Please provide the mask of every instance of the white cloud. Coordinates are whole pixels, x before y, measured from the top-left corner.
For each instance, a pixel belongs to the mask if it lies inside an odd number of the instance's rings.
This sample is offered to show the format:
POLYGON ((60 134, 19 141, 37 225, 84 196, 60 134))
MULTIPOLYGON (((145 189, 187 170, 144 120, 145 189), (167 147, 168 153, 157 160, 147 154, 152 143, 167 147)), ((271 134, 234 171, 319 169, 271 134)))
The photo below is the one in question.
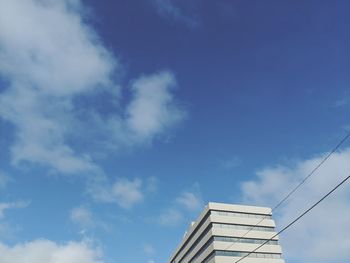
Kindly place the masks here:
POLYGON ((176 198, 176 203, 177 203, 182 206, 191 211, 197 211, 202 208, 203 204, 203 201, 200 195, 192 192, 183 192, 180 196, 176 198))
MULTIPOLYGON (((287 260, 307 261, 311 263, 316 262, 331 262, 344 263, 349 261, 350 257, 350 238, 349 234, 350 228, 350 188, 345 185, 332 195, 323 203, 308 215, 304 217, 289 230, 281 235, 282 243, 287 260)), ((275 216, 280 227, 284 226, 321 197, 350 173, 350 147, 342 152, 336 153, 307 181, 280 210, 276 210, 275 216)), ((241 186, 246 202, 273 206, 284 197, 286 193, 294 187, 320 162, 324 155, 305 160, 300 161, 294 165, 273 167, 262 170, 257 173, 257 180, 246 182, 241 186)))
POLYGON ((0 263, 36 263, 40 262, 51 263, 103 263, 102 254, 99 249, 93 248, 84 242, 70 242, 66 244, 58 244, 52 241, 43 239, 45 240, 36 240, 21 244, 17 244, 13 246, 9 246, 0 242, 0 263))
POLYGON ((12 148, 13 162, 27 161, 46 165, 64 173, 79 172, 93 169, 94 165, 88 155, 80 156, 64 140, 71 127, 74 107, 71 100, 76 95, 92 90, 98 85, 105 85, 110 83, 110 75, 114 67, 115 60, 102 45, 97 37, 84 22, 79 13, 79 9, 72 9, 72 1, 17 1, 7 1, 1 0, 0 5, 0 71, 3 77, 9 81, 10 85, 0 96, 0 113, 3 118, 13 123, 17 129, 17 140, 12 148))
POLYGON ((160 215, 159 219, 159 223, 162 225, 167 226, 172 226, 176 225, 182 221, 183 220, 183 216, 181 212, 179 210, 172 208, 166 210, 160 215))
POLYGON ((127 119, 127 124, 129 128, 136 136, 138 138, 142 140, 149 139, 180 121, 184 118, 184 113, 178 108, 174 102, 174 98, 170 91, 176 85, 175 78, 170 72, 161 72, 150 76, 144 76, 139 78, 133 82, 132 87, 134 97, 127 109, 128 116, 127 119))
POLYGON ((142 201, 143 201, 144 197, 143 193, 141 191, 142 181, 139 179, 130 180, 124 179, 120 179, 115 182, 112 188, 112 193, 116 200, 119 205, 124 208, 129 208, 142 201))
POLYGON ((98 38, 82 20, 82 18, 76 9, 71 9, 71 1, 21 1, 15 0, 10 2, 1 0, 1 46, 2 50, 1 54, 3 58, 1 65, 2 72, 15 79, 17 83, 27 84, 47 94, 62 97, 74 94, 94 88, 96 84, 108 83, 110 74, 113 69, 114 60, 110 59, 110 54, 101 44, 98 38))
POLYGON ((94 229, 97 229, 107 231, 107 232, 111 230, 111 225, 108 224, 99 217, 97 213, 93 213, 93 211, 89 208, 86 206, 83 205, 75 207, 70 211, 70 220, 79 227, 79 233, 83 235, 84 236, 90 231, 94 229))
POLYGON ((126 178, 118 178, 113 184, 109 185, 108 182, 102 182, 92 183, 89 188, 90 192, 96 201, 109 202, 113 202, 118 204, 121 208, 129 209, 136 205, 140 203, 144 200, 147 189, 143 186, 143 182, 141 179, 137 178, 130 180, 126 178))
POLYGON ((132 85, 133 97, 126 108, 122 109, 119 104, 120 96, 119 84, 114 81, 119 73, 120 65, 117 58, 107 49, 83 16, 84 10, 79 0, 43 1, 29 0, 25 1, 17 0, 10 1, 0 0, 0 76, 9 84, 0 95, 0 116, 15 126, 15 141, 11 148, 12 160, 14 166, 25 163, 42 165, 62 174, 103 174, 102 170, 95 162, 93 156, 94 150, 88 147, 100 141, 106 151, 123 146, 131 146, 151 141, 159 135, 183 119, 184 115, 176 104, 171 88, 176 84, 174 76, 169 72, 162 72, 148 76, 143 76, 135 80, 132 85), (104 92, 114 104, 107 117, 98 111, 94 102, 76 103, 77 99, 83 96, 90 97, 104 92), (88 148, 83 150, 76 145, 83 145, 88 148))
POLYGON ((9 209, 16 209, 25 208, 29 206, 30 202, 26 201, 19 201, 15 202, 6 202, 0 203, 0 219, 4 217, 4 212, 9 209))

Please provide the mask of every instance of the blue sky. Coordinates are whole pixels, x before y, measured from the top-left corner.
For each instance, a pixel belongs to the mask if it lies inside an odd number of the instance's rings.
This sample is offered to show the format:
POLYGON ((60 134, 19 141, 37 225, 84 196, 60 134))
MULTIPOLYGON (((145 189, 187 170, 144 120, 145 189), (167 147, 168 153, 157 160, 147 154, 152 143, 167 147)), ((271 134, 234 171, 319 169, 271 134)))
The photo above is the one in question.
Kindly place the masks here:
MULTIPOLYGON (((211 201, 273 206, 333 148, 349 129, 350 92, 349 1, 216 1, 154 0, 132 1, 26 0, 0 0, 0 263, 64 262, 95 263, 137 262, 154 263, 165 262, 177 245, 190 222, 196 218, 206 202, 211 201)), ((281 241, 288 262, 348 262, 350 240, 343 228, 350 225, 349 186, 341 191, 283 237, 281 241)), ((350 171, 350 146, 346 142, 310 182, 275 215, 278 225, 283 226, 350 171)))

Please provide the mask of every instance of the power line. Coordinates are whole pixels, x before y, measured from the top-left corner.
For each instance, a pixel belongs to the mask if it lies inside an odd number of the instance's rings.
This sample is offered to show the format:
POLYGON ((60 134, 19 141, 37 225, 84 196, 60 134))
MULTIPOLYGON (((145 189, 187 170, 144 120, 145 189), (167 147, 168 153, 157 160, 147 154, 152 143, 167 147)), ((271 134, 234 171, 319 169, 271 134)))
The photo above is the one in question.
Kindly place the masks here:
POLYGON ((326 156, 302 181, 279 202, 272 210, 273 211, 275 210, 291 196, 300 186, 304 184, 306 180, 310 178, 323 164, 324 163, 330 158, 332 154, 336 152, 341 145, 350 137, 350 132, 348 132, 346 136, 333 148, 331 152, 326 155, 326 156))
POLYGON ((269 239, 267 240, 252 251, 248 253, 248 254, 233 263, 237 263, 241 261, 245 258, 249 256, 251 254, 255 252, 260 248, 262 247, 270 241, 277 236, 282 233, 298 221, 309 212, 319 204, 330 195, 338 188, 347 181, 350 177, 350 175, 344 179, 330 191, 314 204, 300 215, 276 234, 269 239))
MULTIPOLYGON (((304 178, 300 181, 298 185, 297 185, 280 201, 272 208, 272 212, 276 210, 292 195, 313 175, 341 146, 350 136, 350 130, 335 147, 322 159, 320 163, 318 163, 310 173, 304 178)), ((226 250, 233 246, 236 242, 237 244, 239 240, 243 238, 262 222, 264 220, 268 217, 264 216, 258 223, 254 225, 246 232, 241 236, 238 239, 238 241, 231 244, 227 247, 224 249, 226 250)))

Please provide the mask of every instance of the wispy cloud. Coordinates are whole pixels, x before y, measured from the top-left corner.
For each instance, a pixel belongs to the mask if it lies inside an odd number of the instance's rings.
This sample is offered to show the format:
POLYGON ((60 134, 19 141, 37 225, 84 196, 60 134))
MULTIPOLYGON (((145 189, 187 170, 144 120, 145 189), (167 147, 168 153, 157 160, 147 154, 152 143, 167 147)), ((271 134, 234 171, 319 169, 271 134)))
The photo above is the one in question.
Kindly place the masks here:
MULTIPOLYGON (((20 209, 28 207, 31 203, 28 201, 16 201, 14 202, 0 202, 0 234, 1 240, 11 239, 12 240, 16 235, 19 230, 19 227, 6 222, 6 214, 8 210, 16 209, 20 209)), ((2 262, 1 259, 1 255, 0 258, 0 262, 2 262)))
POLYGON ((176 225, 181 222, 184 218, 182 214, 179 210, 174 208, 169 208, 171 209, 166 209, 166 210, 162 212, 159 218, 159 222, 161 225, 168 226, 172 226, 176 225))
MULTIPOLYGON (((323 262, 332 262, 343 263, 347 262, 350 257, 350 253, 348 249, 350 245, 350 239, 347 229, 343 227, 350 225, 350 205, 349 201, 350 193, 350 188, 346 186, 337 191, 332 196, 294 226, 292 230, 281 236, 284 252, 288 260, 292 261, 323 262), (300 242, 301 235, 303 242, 300 242)), ((341 152, 336 153, 306 182, 280 210, 276 210, 275 214, 278 225, 284 226, 327 192, 342 179, 349 174, 350 168, 350 148, 341 152)), ((245 182, 242 186, 243 193, 247 202, 272 206, 282 199, 288 191, 294 187, 303 178, 320 162, 324 155, 321 155, 317 157, 300 161, 294 165, 289 166, 281 165, 260 170, 257 174, 257 180, 245 182)))
POLYGON ((10 179, 10 177, 4 173, 5 172, 0 171, 0 191, 2 188, 6 188, 4 187, 9 183, 10 179))
POLYGON ((148 193, 154 193, 156 192, 158 188, 159 182, 158 178, 154 177, 156 176, 152 176, 148 178, 147 177, 145 184, 146 182, 146 186, 145 191, 148 193))
POLYGON ((151 177, 144 180, 137 178, 132 179, 124 178, 118 178, 110 185, 109 181, 97 182, 95 181, 91 183, 88 190, 95 200, 101 202, 107 202, 114 203, 118 204, 121 208, 128 209, 133 207, 138 204, 142 203, 148 194, 153 194, 156 190, 156 185, 157 179, 151 177))
POLYGON ((171 206, 163 211, 160 215, 158 220, 161 225, 168 226, 174 226, 180 223, 184 220, 188 220, 188 216, 184 216, 190 213, 191 215, 195 214, 200 211, 201 208, 204 207, 204 202, 200 191, 200 187, 198 183, 195 183, 190 189, 182 192, 176 197, 171 206))
POLYGON ((158 14, 166 19, 169 19, 182 23, 187 26, 191 28, 197 27, 199 25, 199 21, 197 17, 193 15, 188 14, 176 4, 174 2, 176 1, 170 0, 149 0, 153 5, 155 8, 158 14))
POLYGON ((5 211, 11 209, 17 209, 29 207, 30 203, 29 201, 18 201, 16 202, 6 202, 0 203, 0 218, 1 220, 4 216, 5 211))
POLYGON ((204 205, 203 206, 203 201, 200 195, 192 192, 182 192, 176 199, 176 203, 191 211, 199 211, 204 205))
POLYGON ((111 226, 104 221, 86 205, 82 205, 75 207, 70 211, 70 215, 69 216, 71 221, 79 227, 79 233, 83 235, 84 236, 91 231, 92 231, 98 228, 99 230, 101 229, 107 231, 111 229, 111 226))
POLYGON ((348 97, 344 97, 342 98, 341 98, 335 101, 333 106, 337 108, 343 107, 350 103, 350 99, 348 97))
POLYGON ((77 224, 78 224, 84 228, 89 228, 94 226, 95 224, 95 222, 92 213, 88 208, 83 206, 79 206, 72 209, 70 213, 70 217, 71 221, 77 224))
POLYGON ((73 263, 77 262, 82 263, 101 263, 105 262, 103 259, 103 255, 100 249, 92 246, 86 242, 71 242, 64 244, 59 244, 49 240, 44 239, 40 240, 36 240, 11 246, 0 243, 0 262, 5 263, 23 263, 34 262, 57 263, 55 262, 73 263))
POLYGON ((220 166, 225 169, 229 170, 237 167, 240 165, 241 165, 242 162, 240 158, 236 156, 235 156, 228 158, 220 161, 220 166))
POLYGON ((17 227, 12 225, 7 222, 0 222, 0 233, 1 239, 2 241, 9 240, 14 240, 14 239, 17 235, 17 234, 20 229, 17 227))
POLYGON ((144 194, 141 191, 142 181, 139 179, 130 180, 124 179, 118 179, 114 184, 112 188, 112 194, 116 201, 121 207, 125 208, 129 208, 133 206, 138 203, 142 202, 144 198, 144 194))
POLYGON ((154 255, 156 251, 155 252, 155 248, 150 244, 146 244, 146 246, 145 244, 143 248, 144 252, 148 255, 154 255))

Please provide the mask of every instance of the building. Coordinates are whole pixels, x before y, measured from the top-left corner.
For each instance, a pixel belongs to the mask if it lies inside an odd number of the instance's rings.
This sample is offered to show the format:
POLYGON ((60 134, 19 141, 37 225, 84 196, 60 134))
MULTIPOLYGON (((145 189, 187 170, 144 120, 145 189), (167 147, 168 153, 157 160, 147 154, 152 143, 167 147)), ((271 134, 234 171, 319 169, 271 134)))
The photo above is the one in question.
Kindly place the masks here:
MULTIPOLYGON (((261 207, 236 205, 210 202, 205 208, 199 217, 197 221, 192 223, 189 229, 185 234, 183 239, 180 244, 171 257, 168 263, 234 263, 238 260, 243 257, 276 234, 275 224, 272 218, 271 208, 261 207)), ((239 263, 284 263, 282 256, 282 252, 277 236, 255 252, 249 255, 239 263)))

